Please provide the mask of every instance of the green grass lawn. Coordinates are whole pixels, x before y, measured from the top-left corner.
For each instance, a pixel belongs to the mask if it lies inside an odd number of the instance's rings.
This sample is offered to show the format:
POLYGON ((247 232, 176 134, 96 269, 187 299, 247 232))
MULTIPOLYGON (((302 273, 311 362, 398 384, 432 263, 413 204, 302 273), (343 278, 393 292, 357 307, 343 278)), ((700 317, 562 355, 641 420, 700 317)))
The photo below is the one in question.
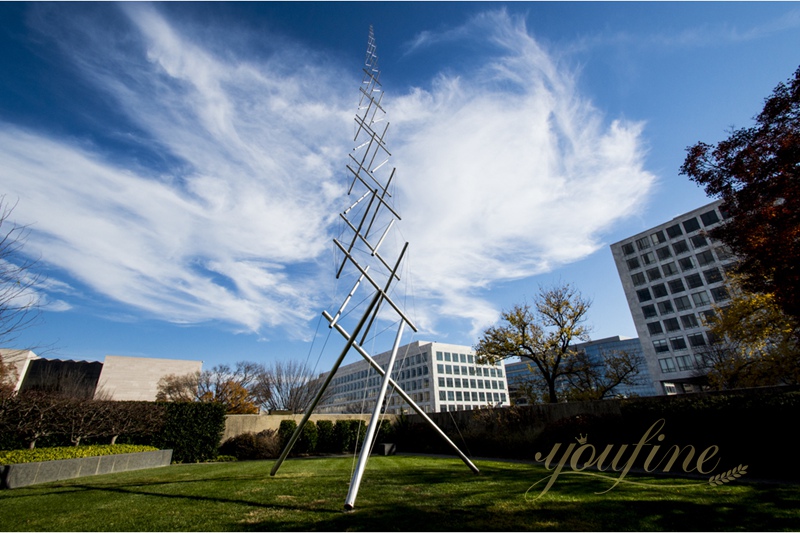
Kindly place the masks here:
POLYGON ((540 490, 529 486, 551 473, 536 465, 478 461, 482 474, 475 476, 458 459, 394 456, 371 458, 353 512, 346 513, 342 510, 354 461, 350 458, 289 459, 274 478, 268 475, 273 461, 175 465, 163 468, 84 478, 10 490, 0 491, 0 531, 215 531, 338 530, 461 531, 465 530, 718 531, 763 531, 800 530, 800 485, 748 484, 742 480, 716 487, 694 480, 627 476, 648 486, 621 484, 605 494, 594 494, 609 488, 610 482, 590 477, 563 474, 543 498, 532 499, 540 490))

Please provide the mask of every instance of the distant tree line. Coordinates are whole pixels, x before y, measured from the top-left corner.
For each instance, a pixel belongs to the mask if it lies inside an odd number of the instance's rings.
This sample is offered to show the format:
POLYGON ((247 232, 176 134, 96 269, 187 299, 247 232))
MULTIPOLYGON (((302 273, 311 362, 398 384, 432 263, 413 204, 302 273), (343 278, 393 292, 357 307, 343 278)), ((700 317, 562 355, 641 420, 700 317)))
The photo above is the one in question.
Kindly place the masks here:
POLYGON ((294 413, 304 411, 317 393, 319 383, 315 378, 313 370, 304 364, 292 360, 287 361, 275 361, 267 365, 244 361, 237 362, 234 366, 223 364, 215 366, 209 370, 181 375, 172 374, 161 379, 158 384, 157 401, 193 402, 218 402, 225 405, 228 414, 257 414, 261 410, 286 410, 294 413))

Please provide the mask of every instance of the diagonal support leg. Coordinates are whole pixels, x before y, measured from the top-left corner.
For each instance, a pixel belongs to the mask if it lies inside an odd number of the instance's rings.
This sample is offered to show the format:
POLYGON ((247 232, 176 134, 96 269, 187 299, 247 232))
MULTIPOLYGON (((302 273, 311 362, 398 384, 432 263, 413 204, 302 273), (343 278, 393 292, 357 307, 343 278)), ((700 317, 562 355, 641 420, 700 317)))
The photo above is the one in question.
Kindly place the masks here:
POLYGON ((353 336, 349 339, 335 363, 312 402, 306 410, 303 417, 271 470, 270 475, 274 476, 288 455, 291 449, 299 437, 304 427, 326 390, 345 357, 355 342, 355 337, 364 325, 370 313, 380 301, 382 295, 379 291, 370 303, 368 308, 356 327, 353 336))
POLYGON ((344 506, 346 510, 352 510, 357 496, 361 481, 371 450, 377 427, 380 420, 380 412, 388 387, 390 375, 391 375, 406 322, 401 320, 397 334, 381 385, 374 409, 368 427, 366 435, 363 442, 356 469, 352 478, 344 506))
MULTIPOLYGON (((421 407, 417 405, 405 391, 390 377, 389 382, 394 389, 412 409, 414 409, 423 419, 453 450, 461 459, 476 475, 481 472, 471 461, 436 424, 424 411, 421 407)), ((376 361, 357 343, 353 343, 351 347, 355 348, 374 370, 383 377, 386 373, 376 361)), ((334 327, 345 339, 349 341, 353 338, 338 323, 334 327)), ((323 311, 323 316, 330 321, 333 319, 327 311, 323 311)))

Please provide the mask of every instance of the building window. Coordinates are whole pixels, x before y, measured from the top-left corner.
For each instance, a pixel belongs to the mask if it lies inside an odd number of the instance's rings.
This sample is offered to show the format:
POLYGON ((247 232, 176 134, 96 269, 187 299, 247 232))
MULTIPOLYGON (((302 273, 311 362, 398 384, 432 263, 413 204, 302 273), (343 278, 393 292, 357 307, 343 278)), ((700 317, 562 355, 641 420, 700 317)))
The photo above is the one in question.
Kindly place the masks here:
POLYGON ((703 234, 699 234, 691 237, 690 239, 692 243, 693 248, 696 249, 701 248, 708 245, 708 242, 703 234))
POLYGON ((642 311, 645 319, 654 318, 652 317, 658 316, 654 305, 647 305, 642 307, 642 311))
POLYGON ((644 254, 641 257, 642 263, 645 265, 649 265, 654 263, 655 261, 653 253, 649 252, 644 254))
POLYGON ((446 399, 446 392, 444 391, 439 391, 439 400, 441 401, 445 401, 446 399))
POLYGON ((712 253, 709 249, 697 254, 698 263, 702 266, 709 264, 714 262, 714 258, 712 253))
POLYGON ((703 286, 702 280, 699 274, 691 274, 685 278, 687 284, 690 289, 701 287, 703 286))
POLYGON ((668 340, 673 351, 687 350, 687 345, 685 339, 681 336, 677 337, 673 337, 668 340))
POLYGON ((706 283, 711 284, 722 281, 723 277, 721 272, 717 267, 704 271, 703 273, 706 280, 706 283))
POLYGON ((470 385, 472 389, 476 388, 476 380, 474 379, 470 379, 470 385))
POLYGON ((649 289, 646 288, 644 289, 637 290, 637 296, 640 303, 651 300, 652 298, 649 289))
POLYGON ((658 231, 652 234, 651 235, 651 239, 654 245, 657 245, 662 243, 666 241, 663 231, 658 231))
POLYGON ((452 366, 450 365, 445 365, 445 374, 452 374, 452 366))
POLYGON ((461 379, 459 378, 455 378, 454 381, 454 386, 457 388, 461 388, 461 379))
POLYGON ((672 257, 671 251, 670 250, 668 246, 663 247, 656 250, 656 254, 659 260, 665 260, 671 257, 672 257))
POLYGON ((497 377, 503 378, 503 373, 502 369, 497 369, 497 377))
POLYGON ((647 323, 648 331, 650 335, 654 335, 663 333, 663 330, 660 322, 656 321, 657 322, 647 323))
POLYGON ((685 288, 682 279, 676 279, 669 282, 670 293, 674 294, 679 293, 685 291, 685 288))
POLYGON ((466 378, 464 378, 462 382, 464 388, 469 388, 469 380, 466 378))
POLYGON ((453 374, 458 375, 460 375, 460 370, 458 365, 454 365, 453 368, 453 374))
POLYGON ((654 340, 653 343, 654 348, 656 353, 661 353, 668 352, 669 348, 666 340, 661 339, 659 340, 654 340))
POLYGON ((664 358, 659 360, 659 362, 662 373, 670 373, 676 371, 674 362, 672 358, 664 358))
POLYGON ((447 400, 450 401, 454 401, 455 395, 454 396, 454 391, 447 391, 447 400))
POLYGON ((670 239, 671 238, 675 238, 683 234, 679 224, 677 224, 666 228, 666 232, 670 239))
POLYGON ((443 361, 443 356, 442 352, 437 351, 436 354, 436 360, 439 361, 443 361))
POLYGON ((676 356, 676 360, 677 364, 679 370, 684 371, 692 369, 692 358, 688 355, 684 355, 682 356, 676 356))
POLYGON ((474 355, 470 354, 468 356, 468 362, 469 364, 473 364, 475 363, 475 359, 474 355))
POLYGON ((714 210, 701 214, 700 217, 705 227, 709 226, 718 222, 720 219, 715 211, 714 210))
POLYGON ((711 291, 712 296, 717 304, 718 303, 730 299, 726 287, 718 287, 716 288, 712 288, 711 291))
POLYGON ((445 352, 444 354, 444 358, 446 362, 450 362, 451 360, 451 355, 449 352, 445 352))
POLYGON ((641 251, 642 250, 649 248, 651 247, 650 240, 646 237, 644 237, 637 240, 636 241, 637 248, 641 251))
POLYGON ((444 372, 444 365, 442 364, 437 364, 437 371, 439 374, 443 374, 444 372))
POLYGON ((667 300, 658 303, 658 308, 661 315, 664 315, 669 314, 674 312, 672 304, 669 300, 667 300))
POLYGON ((653 295, 657 298, 660 298, 668 295, 666 288, 663 284, 659 284, 652 286, 653 295))
POLYGON ((657 266, 648 270, 647 271, 647 275, 648 279, 652 282, 653 281, 661 278, 662 277, 660 271, 657 266))
POLYGON ((471 398, 473 402, 477 402, 478 400, 478 393, 476 392, 471 392, 471 398))
POLYGON ((672 244, 672 248, 675 255, 678 255, 689 252, 689 248, 687 242, 683 240, 676 242, 672 244))
POLYGON ((692 347, 697 347, 706 345, 704 337, 702 333, 696 333, 694 334, 688 335, 688 339, 689 343, 692 347))
POLYGON ((692 299, 694 302, 695 306, 701 306, 710 304, 709 295, 704 291, 692 294, 692 299))
POLYGON ((700 229, 700 225, 697 219, 693 217, 693 218, 687 220, 683 222, 683 228, 687 234, 691 233, 700 229))
POLYGON ((483 389, 484 387, 483 380, 479 379, 478 378, 477 383, 479 389, 483 389))
POLYGON ((695 268, 694 262, 692 257, 686 257, 679 259, 678 263, 679 263, 681 270, 684 272, 695 268))
POLYGON ((683 311, 692 308, 690 300, 687 296, 682 296, 674 299, 675 306, 678 311, 683 311))
POLYGON ((452 388, 454 385, 453 378, 448 377, 447 379, 446 377, 446 386, 452 388))
POLYGON ((699 327, 699 325, 695 315, 690 313, 689 315, 683 315, 680 317, 683 325, 685 329, 687 329, 699 327))
POLYGON ((443 377, 439 377, 438 380, 438 386, 440 387, 444 387, 445 385, 445 378, 443 377))
POLYGON ((626 243, 622 245, 622 250, 625 255, 629 255, 634 253, 635 251, 633 244, 629 243, 626 243))
POLYGON ((455 391, 456 401, 463 401, 462 392, 460 391, 455 391))
POLYGON ((681 328, 677 318, 669 318, 664 321, 664 326, 668 332, 679 331, 681 328))
POLYGON ((678 270, 674 262, 670 262, 663 265, 662 264, 662 269, 665 276, 669 276, 674 275, 678 273, 678 270))

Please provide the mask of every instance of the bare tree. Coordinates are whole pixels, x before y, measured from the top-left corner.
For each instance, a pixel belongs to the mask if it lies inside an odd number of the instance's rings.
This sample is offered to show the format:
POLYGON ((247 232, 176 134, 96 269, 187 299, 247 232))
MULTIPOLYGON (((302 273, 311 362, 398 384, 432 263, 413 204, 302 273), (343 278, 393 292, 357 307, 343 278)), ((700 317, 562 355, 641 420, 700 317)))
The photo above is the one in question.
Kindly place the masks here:
POLYGON ((17 339, 19 332, 34 324, 39 316, 39 299, 35 290, 41 283, 40 275, 33 271, 37 261, 29 259, 21 252, 29 231, 27 227, 16 224, 9 219, 16 205, 9 205, 4 195, 0 199, 0 344, 9 345, 17 339))
POLYGON ((278 410, 288 410, 294 412, 303 412, 311 403, 318 391, 321 384, 320 380, 315 380, 313 370, 304 364, 293 360, 287 361, 274 361, 261 375, 260 382, 256 387, 259 397, 265 400, 267 409, 278 410))
POLYGON ((181 375, 175 374, 170 374, 163 377, 158 381, 156 401, 188 402, 199 401, 199 392, 200 371, 181 375))
POLYGON ((568 386, 565 393, 565 397, 570 400, 602 400, 614 394, 615 389, 621 385, 637 385, 637 377, 644 362, 643 358, 639 353, 622 350, 603 351, 598 358, 592 358, 584 351, 580 351, 578 355, 570 361, 565 377, 568 386))

